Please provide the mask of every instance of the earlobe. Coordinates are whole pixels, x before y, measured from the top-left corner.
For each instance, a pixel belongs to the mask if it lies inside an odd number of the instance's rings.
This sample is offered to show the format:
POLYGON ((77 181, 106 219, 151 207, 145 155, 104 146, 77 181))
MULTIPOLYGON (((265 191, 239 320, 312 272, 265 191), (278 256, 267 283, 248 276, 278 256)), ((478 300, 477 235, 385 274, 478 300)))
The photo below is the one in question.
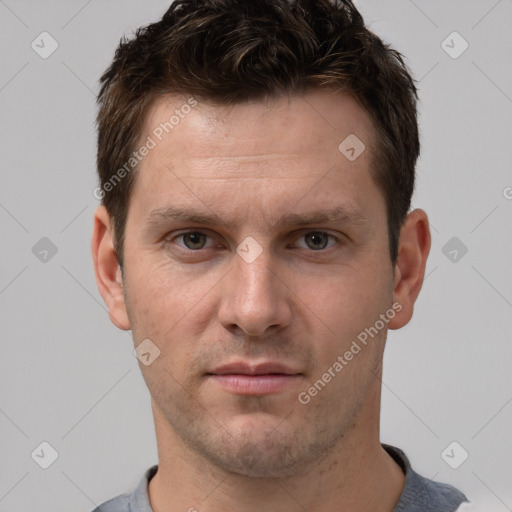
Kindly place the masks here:
POLYGON ((401 305, 401 309, 389 323, 389 329, 398 329, 406 325, 412 317, 415 302, 422 287, 428 255, 430 250, 431 240, 428 218, 424 210, 418 209, 409 213, 401 229, 397 260, 395 268, 393 302, 401 305))
POLYGON ((120 329, 127 330, 131 329, 126 307, 123 291, 123 285, 122 276, 113 242, 113 232, 110 217, 105 207, 102 205, 95 211, 91 249, 93 258, 96 280, 99 291, 108 308, 111 321, 120 329))

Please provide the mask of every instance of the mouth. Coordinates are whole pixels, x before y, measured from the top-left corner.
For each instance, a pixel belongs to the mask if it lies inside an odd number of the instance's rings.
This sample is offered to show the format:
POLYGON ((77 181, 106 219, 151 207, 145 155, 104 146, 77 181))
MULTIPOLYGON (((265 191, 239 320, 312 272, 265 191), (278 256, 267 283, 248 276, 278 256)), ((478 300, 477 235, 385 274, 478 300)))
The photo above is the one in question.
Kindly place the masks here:
POLYGON ((220 386, 224 390, 234 394, 252 396, 266 395, 276 393, 297 382, 302 377, 302 373, 286 365, 275 362, 267 362, 255 365, 242 362, 237 362, 218 367, 206 374, 207 378, 216 385, 220 386))

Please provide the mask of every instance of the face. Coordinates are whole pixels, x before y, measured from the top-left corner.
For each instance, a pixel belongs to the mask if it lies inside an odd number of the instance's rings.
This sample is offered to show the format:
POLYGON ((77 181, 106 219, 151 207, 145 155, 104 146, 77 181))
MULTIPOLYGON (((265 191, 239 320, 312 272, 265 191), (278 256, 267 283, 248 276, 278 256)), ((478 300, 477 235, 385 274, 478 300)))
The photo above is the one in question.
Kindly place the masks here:
POLYGON ((316 90, 305 95, 223 107, 200 103, 187 111, 160 141, 154 134, 188 99, 167 98, 156 103, 149 114, 142 140, 152 137, 156 143, 141 163, 132 192, 125 233, 123 291, 123 302, 110 314, 117 326, 131 328, 136 346, 148 338, 161 353, 150 365, 139 365, 152 397, 157 427, 211 464, 248 476, 285 476, 317 461, 349 434, 359 418, 377 405, 374 400, 386 334, 396 284, 389 253, 385 198, 369 173, 374 133, 370 117, 348 96, 316 90), (367 147, 355 160, 337 148, 352 133, 367 147), (373 335, 363 345, 361 334, 371 327, 373 335))

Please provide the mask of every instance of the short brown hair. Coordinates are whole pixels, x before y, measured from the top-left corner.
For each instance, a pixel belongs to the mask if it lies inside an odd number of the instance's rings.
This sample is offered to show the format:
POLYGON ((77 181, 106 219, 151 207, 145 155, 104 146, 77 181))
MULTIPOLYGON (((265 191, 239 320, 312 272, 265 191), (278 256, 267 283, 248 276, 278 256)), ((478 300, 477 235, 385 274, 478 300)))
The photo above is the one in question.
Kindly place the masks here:
POLYGON ((112 178, 131 157, 141 137, 146 115, 154 100, 166 94, 183 94, 225 105, 279 95, 301 93, 313 88, 333 88, 349 93, 371 115, 378 138, 373 156, 372 175, 386 197, 391 261, 395 264, 401 227, 409 209, 414 186, 416 163, 420 149, 416 107, 417 91, 413 79, 400 54, 366 28, 362 16, 350 0, 175 0, 160 21, 138 29, 133 39, 122 38, 110 66, 100 78, 97 162, 102 202, 111 216, 114 229, 114 242, 121 268, 125 225, 135 173, 127 172, 112 185, 112 178))

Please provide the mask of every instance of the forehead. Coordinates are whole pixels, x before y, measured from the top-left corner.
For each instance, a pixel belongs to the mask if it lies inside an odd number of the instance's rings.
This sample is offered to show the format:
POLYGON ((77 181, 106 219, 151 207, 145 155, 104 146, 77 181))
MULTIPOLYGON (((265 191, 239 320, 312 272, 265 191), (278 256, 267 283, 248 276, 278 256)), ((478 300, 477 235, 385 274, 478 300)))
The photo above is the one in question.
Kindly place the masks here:
POLYGON ((348 94, 326 90, 314 90, 300 95, 274 97, 266 100, 252 101, 230 105, 221 105, 184 96, 169 95, 158 99, 148 111, 142 136, 143 141, 148 135, 154 138, 158 146, 145 160, 149 164, 154 163, 155 156, 170 159, 212 158, 225 160, 227 170, 234 167, 239 171, 243 164, 254 164, 258 167, 269 169, 270 176, 275 175, 270 161, 284 157, 289 158, 301 155, 314 155, 319 164, 340 154, 339 146, 347 137, 355 135, 363 142, 367 150, 358 165, 370 164, 370 156, 374 151, 375 131, 369 114, 348 94))
POLYGON ((322 197, 335 199, 339 196, 359 208, 362 197, 375 192, 370 172, 374 150, 374 128, 369 114, 349 95, 317 90, 300 95, 276 97, 265 101, 253 101, 226 106, 197 100, 186 96, 165 96, 156 101, 148 112, 141 141, 153 140, 153 147, 140 163, 131 197, 137 204, 137 216, 159 207, 166 207, 186 197, 193 198, 196 203, 222 205, 228 208, 228 201, 240 211, 249 204, 258 204, 263 212, 267 206, 275 210, 279 197, 291 206, 304 191, 308 191, 308 200, 322 201, 322 197), (349 159, 343 151, 354 144, 354 136, 365 148, 356 159, 349 159))

